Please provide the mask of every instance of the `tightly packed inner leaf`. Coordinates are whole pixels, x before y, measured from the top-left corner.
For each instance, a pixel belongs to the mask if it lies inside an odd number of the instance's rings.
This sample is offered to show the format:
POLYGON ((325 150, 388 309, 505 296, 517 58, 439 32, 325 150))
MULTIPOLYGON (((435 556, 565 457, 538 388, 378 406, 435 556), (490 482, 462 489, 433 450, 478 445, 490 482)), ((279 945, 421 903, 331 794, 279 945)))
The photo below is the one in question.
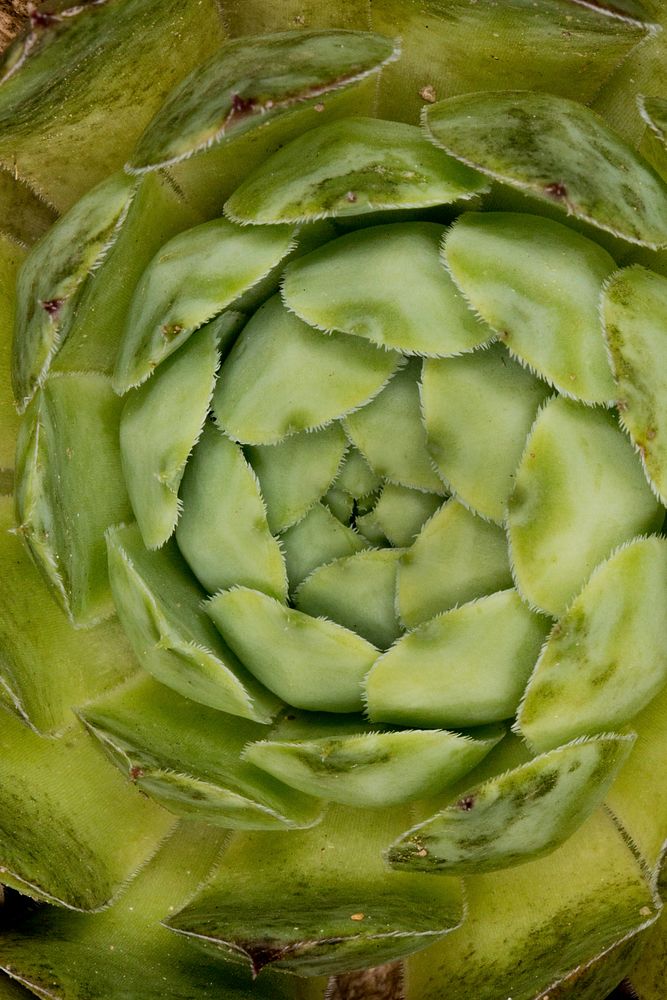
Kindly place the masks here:
MULTIPOLYGON (((170 915, 165 927, 210 952, 312 976, 398 959, 450 933, 465 917, 460 879, 530 864, 567 844, 583 824, 601 825, 599 808, 636 745, 632 724, 667 682, 667 545, 663 535, 666 471, 661 364, 667 278, 640 266, 626 267, 590 237, 595 227, 650 249, 667 244, 667 184, 591 112, 567 100, 521 92, 456 97, 430 106, 424 128, 357 117, 328 122, 289 141, 244 178, 219 217, 203 221, 167 207, 157 251, 114 299, 114 251, 153 208, 150 170, 246 132, 327 90, 337 67, 343 85, 366 76, 394 55, 388 40, 361 33, 304 32, 259 39, 253 50, 233 42, 186 81, 143 136, 130 168, 94 189, 29 255, 20 274, 14 380, 24 413, 17 461, 17 529, 74 626, 95 625, 116 611, 141 669, 77 705, 77 739, 88 733, 147 798, 156 829, 195 819, 235 831, 216 877, 170 915), (85 310, 101 274, 122 330, 113 360, 103 325, 97 335, 85 310), (499 211, 489 180, 537 196, 518 211, 499 211), (281 896, 248 871, 277 861, 281 896), (588 223, 584 236, 567 219, 540 215, 540 199, 588 223), (273 53, 285 71, 266 81, 258 68, 273 53), (634 191, 619 219, 613 210, 619 190, 634 191), (85 342, 85 372, 69 364, 85 342)), ((15 861, 8 881, 69 905, 64 889, 42 886, 15 861)), ((112 893, 102 878, 93 902, 107 903, 112 893)), ((640 898, 634 867, 626 880, 640 898)))

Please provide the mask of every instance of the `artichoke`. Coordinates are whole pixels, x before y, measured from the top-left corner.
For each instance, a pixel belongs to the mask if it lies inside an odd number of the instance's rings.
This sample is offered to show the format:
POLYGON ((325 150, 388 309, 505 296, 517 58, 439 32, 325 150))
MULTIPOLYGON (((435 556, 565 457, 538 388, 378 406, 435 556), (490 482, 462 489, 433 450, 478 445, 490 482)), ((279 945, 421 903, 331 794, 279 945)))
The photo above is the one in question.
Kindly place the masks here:
POLYGON ((667 321, 667 110, 659 9, 563 0, 457 0, 239 4, 197 0, 97 0, 32 10, 30 30, 6 52, 0 99, 0 179, 7 223, 0 239, 3 575, 0 603, 0 879, 4 885, 0 998, 243 1000, 601 1000, 628 974, 639 1000, 660 1000, 665 969, 660 867, 667 834, 667 459, 665 414, 667 321))

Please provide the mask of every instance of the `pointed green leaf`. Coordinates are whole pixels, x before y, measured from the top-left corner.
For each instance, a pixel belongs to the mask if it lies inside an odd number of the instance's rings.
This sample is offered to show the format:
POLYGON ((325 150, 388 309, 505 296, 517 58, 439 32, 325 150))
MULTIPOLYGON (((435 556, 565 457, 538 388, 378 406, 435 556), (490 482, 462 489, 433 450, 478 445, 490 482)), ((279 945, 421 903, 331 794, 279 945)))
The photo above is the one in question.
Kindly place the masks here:
POLYGON ((208 423, 194 451, 185 474, 181 491, 182 511, 176 531, 177 543, 188 564, 206 590, 213 592, 237 584, 259 589, 284 601, 287 594, 287 580, 285 564, 279 544, 270 531, 265 508, 257 478, 239 446, 225 436, 212 424, 208 423))
POLYGON ((505 537, 500 528, 477 517, 455 500, 450 500, 442 506, 424 526, 411 548, 403 556, 399 565, 397 597, 400 617, 406 627, 413 627, 454 606, 511 586, 512 581, 505 537), (446 573, 442 572, 443 565, 447 567, 446 573))
POLYGON ((25 179, 62 212, 93 185, 120 168, 145 126, 174 85, 218 48, 224 36, 220 13, 213 0, 106 0, 92 4, 60 5, 44 19, 33 19, 31 30, 6 52, 0 74, 0 159, 25 179))
POLYGON ((569 214, 630 242, 656 249, 667 244, 667 185, 649 164, 590 110, 575 102, 544 93, 515 91, 454 97, 428 108, 425 119, 428 135, 444 150, 493 178, 561 208, 569 214))
POLYGON ((351 447, 346 455, 339 474, 336 479, 335 486, 338 490, 342 490, 354 499, 365 498, 379 489, 381 485, 381 479, 373 471, 364 457, 355 447, 351 447))
POLYGON ((121 402, 115 395, 107 378, 96 374, 57 375, 50 377, 32 402, 22 425, 17 455, 17 516, 20 530, 43 573, 75 624, 89 627, 108 617, 115 611, 108 580, 104 533, 109 525, 130 518, 131 511, 122 475, 118 437, 121 402), (102 490, 91 489, 91 483, 105 484, 102 490))
POLYGON ((569 400, 558 398, 547 403, 538 414, 517 472, 514 490, 509 501, 507 523, 514 572, 518 588, 525 598, 552 615, 558 616, 589 577, 594 568, 611 554, 616 547, 637 535, 659 529, 664 516, 644 477, 639 460, 611 414, 605 411, 588 409, 569 400))
POLYGON ((252 829, 280 829, 310 826, 320 818, 321 806, 314 800, 297 792, 240 759, 245 744, 266 736, 266 726, 217 711, 182 697, 144 675, 122 688, 86 706, 80 715, 120 769, 134 781, 138 788, 172 812, 229 828, 252 829))
POLYGON ((354 631, 381 649, 387 649, 402 632, 397 619, 395 604, 397 565, 402 553, 401 549, 381 549, 362 552, 337 559, 315 570, 296 590, 294 600, 298 609, 314 617, 326 617, 354 631))
POLYGON ((333 487, 329 489, 322 499, 322 501, 336 518, 345 526, 351 526, 353 521, 354 509, 355 503, 354 499, 348 492, 338 488, 335 484, 333 487))
POLYGON ((227 642, 247 668, 264 684, 289 704, 313 711, 354 712, 362 708, 361 681, 379 654, 377 649, 368 642, 340 625, 290 609, 274 599, 258 591, 240 587, 216 595, 207 602, 206 610, 227 642))
POLYGON ((110 578, 119 617, 140 662, 157 680, 188 698, 216 709, 267 723, 279 708, 279 702, 245 670, 200 609, 204 594, 191 575, 172 541, 154 553, 145 550, 137 526, 111 528, 107 537, 110 578))
POLYGON ((359 230, 344 236, 287 266, 283 286, 283 298, 289 308, 308 323, 325 331, 338 330, 408 354, 443 356, 470 350, 493 337, 491 331, 475 317, 442 265, 439 256, 439 245, 444 229, 433 222, 408 222, 359 230))
POLYGON ((549 749, 578 736, 610 731, 627 722, 657 694, 667 679, 667 539, 653 537, 628 543, 597 569, 557 623, 539 658, 518 715, 518 725, 524 737, 540 750, 549 749))
POLYGON ((448 232, 443 248, 445 262, 458 287, 476 312, 493 328, 512 354, 565 395, 593 403, 604 403, 614 400, 616 393, 600 324, 599 303, 603 283, 616 267, 615 262, 605 250, 579 234, 549 219, 517 213, 465 213, 448 232))
POLYGON ((362 516, 356 518, 355 523, 355 530, 366 539, 373 547, 383 547, 388 544, 388 540, 381 525, 376 516, 374 508, 362 516))
POLYGON ((347 118, 311 130, 291 142, 265 161, 244 180, 225 205, 225 214, 236 222, 259 224, 305 221, 325 217, 351 216, 387 209, 420 208, 463 200, 487 189, 487 182, 482 176, 442 153, 425 140, 416 126, 368 118, 347 118))
POLYGON ((177 354, 171 356, 147 383, 135 390, 127 397, 120 420, 120 445, 124 476, 133 510, 146 548, 156 548, 163 544, 173 533, 179 514, 178 492, 189 454, 203 429, 213 391, 221 341, 233 337, 237 326, 235 314, 227 314, 197 332, 177 354))
POLYGON ((86 280, 89 272, 100 262, 113 242, 128 210, 137 184, 122 173, 109 178, 84 197, 60 220, 48 232, 28 256, 20 272, 17 291, 16 335, 14 343, 13 378, 16 397, 23 408, 44 380, 53 359, 68 331, 72 318, 74 298, 86 280))
POLYGON ((506 590, 447 611, 403 636, 376 662, 365 682, 368 714, 372 720, 408 725, 453 727, 472 726, 503 720, 513 716, 549 628, 549 621, 532 613, 513 590, 506 590))
MULTIPOLYGON (((518 867, 466 877, 467 917, 464 926, 406 964, 407 996, 422 1000, 442 1000, 442 982, 447 982, 448 1000, 496 1000, 512 996, 513 1000, 546 1000, 547 996, 565 1000, 599 1000, 608 993, 604 983, 587 993, 583 989, 592 958, 599 958, 602 966, 613 961, 611 952, 615 944, 627 940, 655 921, 660 906, 639 864, 607 813, 600 808, 573 836, 551 854, 518 867), (556 984, 567 980, 572 973, 575 981, 573 991, 562 994, 556 984), (577 988, 577 977, 583 977, 582 990, 577 988)), ((617 985, 619 978, 605 985, 617 985)))
POLYGON ((400 364, 401 358, 397 352, 381 350, 361 340, 340 334, 324 335, 305 324, 283 306, 276 295, 260 309, 246 326, 222 368, 214 397, 214 411, 221 426, 232 438, 247 444, 274 444, 291 434, 321 427, 366 403, 380 391, 400 364))
POLYGON ((405 823, 405 807, 379 811, 331 808, 322 824, 301 834, 239 834, 231 844, 217 878, 166 923, 169 927, 198 941, 204 947, 249 961, 256 972, 268 965, 307 976, 333 974, 400 958, 440 938, 460 922, 463 914, 461 885, 458 879, 424 879, 418 875, 386 871, 380 850, 405 823))
POLYGON ((100 754, 86 733, 79 728, 56 740, 36 734, 19 719, 0 709, 0 812, 4 820, 0 836, 0 873, 3 882, 30 896, 76 909, 88 910, 103 907, 150 856, 174 824, 173 817, 139 794, 100 754))
POLYGON ((324 504, 316 503, 302 520, 285 532, 280 539, 283 549, 291 593, 317 567, 340 557, 347 556, 370 547, 370 543, 353 529, 342 524, 338 520, 324 504))
POLYGON ((339 424, 334 424, 322 430, 295 434, 274 445, 251 447, 246 447, 246 455, 258 478, 267 510, 267 517, 270 530, 274 533, 280 533, 301 519, 308 511, 327 491, 336 477, 347 448, 347 440, 339 424))
POLYGON ((414 359, 398 372, 384 390, 369 404, 347 417, 344 424, 347 434, 368 462, 377 475, 401 485, 436 493, 444 493, 445 489, 434 469, 427 450, 426 433, 422 420, 418 382, 422 362, 414 359))
POLYGON ((195 152, 253 129, 305 102, 315 103, 329 93, 373 75, 397 54, 392 41, 374 33, 331 31, 292 32, 230 41, 223 45, 216 54, 190 74, 172 93, 140 139, 129 164, 132 171, 152 169, 187 158, 195 152))
POLYGON ((372 733, 298 742, 268 741, 251 744, 245 751, 244 758, 298 789, 328 800, 360 807, 380 807, 436 794, 471 770, 502 737, 504 731, 500 730, 478 739, 438 730, 372 733))
POLYGON ((628 431, 640 455, 649 480, 663 503, 667 504, 667 421, 665 417, 664 401, 667 385, 664 363, 667 322, 667 279, 636 266, 616 273, 606 286, 602 306, 606 336, 618 386, 617 395, 621 423, 628 431))
POLYGON ((456 802, 401 837, 388 852, 388 862, 399 869, 476 875, 482 872, 513 866, 548 853, 567 839, 593 812, 600 803, 631 750, 635 740, 633 736, 612 735, 577 741, 549 752, 518 768, 470 789, 456 802))
POLYGON ((218 865, 227 834, 203 823, 182 822, 114 904, 103 912, 84 915, 47 907, 29 913, 0 939, 0 964, 40 996, 56 996, 76 1000, 145 1000, 200 998, 204 1000, 246 1000, 251 995, 258 1000, 297 1000, 284 977, 268 976, 265 985, 251 983, 248 973, 227 963, 207 962, 185 941, 178 941, 160 922, 190 898, 193 888, 209 878, 218 865))
POLYGON ((212 319, 257 284, 282 261, 294 246, 295 227, 282 226, 257 229, 243 229, 224 219, 215 219, 178 235, 161 247, 144 272, 133 296, 115 369, 114 386, 120 394, 139 384, 150 376, 154 368, 173 352, 199 327, 212 319))
POLYGON ((393 546, 406 547, 412 544, 425 523, 430 519, 442 503, 443 497, 390 483, 386 483, 378 500, 373 509, 373 515, 382 532, 393 546))
POLYGON ((90 630, 73 630, 70 622, 50 596, 25 546, 13 528, 14 522, 11 499, 3 496, 0 500, 0 563, 3 568, 3 584, 0 601, 0 701, 5 701, 41 734, 61 731, 73 723, 72 706, 87 701, 122 679, 137 667, 123 631, 115 620, 90 630))

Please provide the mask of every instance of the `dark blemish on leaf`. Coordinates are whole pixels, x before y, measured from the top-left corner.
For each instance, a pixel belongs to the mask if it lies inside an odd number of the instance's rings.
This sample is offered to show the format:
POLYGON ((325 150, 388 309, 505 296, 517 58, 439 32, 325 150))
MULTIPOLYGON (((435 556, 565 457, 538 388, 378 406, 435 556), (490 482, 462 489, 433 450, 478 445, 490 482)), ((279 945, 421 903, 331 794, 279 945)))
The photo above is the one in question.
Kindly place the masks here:
POLYGON ((167 340, 174 338, 183 332, 184 326, 177 324, 164 324, 161 329, 162 336, 167 340))
POLYGON ((554 182, 546 185, 544 188, 546 194, 556 199, 561 200, 566 198, 568 193, 565 185, 561 182, 554 182))
POLYGON ((144 769, 139 766, 135 766, 130 767, 129 775, 131 781, 136 782, 139 778, 143 777, 145 773, 144 769))
POLYGON ((40 301, 40 304, 47 314, 53 317, 57 316, 61 308, 64 303, 64 299, 60 298, 40 301))
POLYGON ((254 98, 245 98, 236 93, 232 95, 231 102, 231 114, 241 116, 252 112, 256 107, 256 103, 254 98))
POLYGON ((247 954, 250 960, 252 969, 252 976, 254 980, 263 968, 285 957, 291 952, 295 950, 298 945, 280 945, 267 940, 267 941, 238 942, 238 946, 247 954))
POLYGON ((61 21, 61 18, 55 14, 36 10, 32 4, 28 8, 28 13, 32 30, 46 28, 61 21))
POLYGON ((457 802, 456 805, 458 809, 468 812, 471 811, 474 806, 476 799, 475 795, 470 795, 464 797, 457 802))

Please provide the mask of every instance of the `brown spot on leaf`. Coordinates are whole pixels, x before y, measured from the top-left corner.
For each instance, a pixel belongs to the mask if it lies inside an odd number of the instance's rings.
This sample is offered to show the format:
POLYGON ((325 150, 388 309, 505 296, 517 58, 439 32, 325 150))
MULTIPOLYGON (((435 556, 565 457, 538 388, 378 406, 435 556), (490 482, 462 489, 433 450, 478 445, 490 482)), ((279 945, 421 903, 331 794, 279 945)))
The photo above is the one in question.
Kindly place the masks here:
POLYGON ((40 301, 40 303, 45 312, 50 316, 55 317, 57 316, 64 303, 63 298, 57 298, 53 299, 40 301))
POLYGON ((476 799, 475 795, 468 795, 459 800, 456 804, 459 809, 466 812, 471 811, 474 806, 476 799))
POLYGON ((432 85, 429 84, 424 86, 419 90, 419 94, 422 99, 428 103, 435 103, 437 99, 436 91, 432 85))
POLYGON ((131 781, 136 782, 139 778, 143 777, 145 773, 144 769, 139 766, 131 766, 129 774, 131 781))
POLYGON ((566 186, 561 182, 553 182, 544 186, 544 190, 546 194, 558 200, 563 200, 567 198, 568 192, 566 186))

